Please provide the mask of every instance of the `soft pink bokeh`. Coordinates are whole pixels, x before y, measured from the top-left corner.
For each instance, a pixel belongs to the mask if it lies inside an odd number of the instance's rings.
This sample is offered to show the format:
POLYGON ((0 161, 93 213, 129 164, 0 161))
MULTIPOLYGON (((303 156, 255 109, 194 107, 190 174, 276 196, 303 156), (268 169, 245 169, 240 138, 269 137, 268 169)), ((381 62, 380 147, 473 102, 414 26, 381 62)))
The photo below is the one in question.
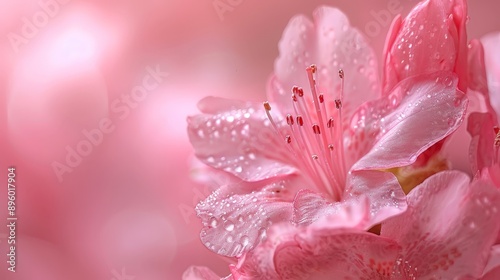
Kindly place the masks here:
MULTIPOLYGON (((1 178, 7 179, 7 166, 16 166, 17 204, 18 273, 8 272, 5 262, 0 266, 0 279, 100 279, 111 280, 124 269, 127 275, 134 275, 139 279, 178 279, 189 265, 207 265, 220 275, 227 275, 227 260, 215 258, 199 241, 200 222, 190 210, 209 190, 192 180, 192 149, 187 139, 185 117, 196 112, 196 101, 207 94, 260 101, 265 100, 265 85, 278 53, 278 39, 291 16, 300 13, 308 15, 320 4, 337 6, 347 14, 352 24, 368 35, 380 61, 389 21, 384 19, 390 5, 401 4, 401 13, 406 14, 416 1, 391 0, 363 1, 280 1, 260 2, 244 1, 220 18, 214 8, 212 1, 177 0, 121 1, 65 1, 43 27, 18 48, 11 44, 11 32, 21 34, 24 18, 31 20, 44 9, 36 1, 0 1, 0 79, 2 112, 0 119, 1 178), (114 127, 70 173, 65 173, 61 183, 50 165, 55 161, 64 162, 68 147, 73 148, 86 139, 82 132, 95 130, 104 118, 109 118, 114 127), (141 101, 129 107, 129 113, 113 111, 113 104, 125 105, 121 95, 129 95, 134 87, 142 84, 148 70, 156 67, 170 74, 141 101), (366 29, 370 25, 378 24, 379 29, 366 29)), ((470 1, 469 38, 478 38, 490 32, 500 30, 500 20, 497 15, 500 5, 497 1, 470 1)), ((0 192, 0 217, 7 222, 6 188, 0 192)), ((7 252, 6 227, 0 230, 0 252, 7 252)))

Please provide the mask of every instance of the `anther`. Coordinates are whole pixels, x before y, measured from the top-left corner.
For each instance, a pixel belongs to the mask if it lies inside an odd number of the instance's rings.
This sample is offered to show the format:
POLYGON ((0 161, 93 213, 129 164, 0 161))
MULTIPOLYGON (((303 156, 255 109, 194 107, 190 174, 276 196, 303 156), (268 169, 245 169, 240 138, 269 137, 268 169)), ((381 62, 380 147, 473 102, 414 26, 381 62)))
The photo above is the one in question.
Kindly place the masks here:
POLYGON ((312 159, 317 160, 319 159, 318 155, 314 154, 313 156, 312 154, 312 159))
POLYGON ((315 123, 312 127, 314 133, 317 134, 321 134, 320 127, 316 124, 315 123))
POLYGON ((339 78, 343 79, 344 77, 344 72, 341 68, 338 73, 339 74, 339 78))
POLYGON ((271 107, 268 101, 265 101, 263 104, 266 111, 271 111, 271 107))
POLYGON ((303 118, 303 117, 299 115, 298 117, 297 115, 297 123, 299 126, 303 126, 304 123, 303 118))
POLYGON ((286 143, 290 144, 292 141, 291 136, 290 135, 286 135, 285 140, 286 143))
POLYGON ((288 125, 291 126, 294 124, 294 120, 292 116, 289 114, 287 114, 286 119, 288 125))
POLYGON ((334 126, 334 119, 332 118, 330 118, 327 123, 327 127, 329 128, 333 128, 334 126))
POLYGON ((310 69, 313 74, 315 74, 317 70, 317 66, 314 64, 311 65, 308 67, 307 68, 308 71, 310 69))
POLYGON ((304 93, 303 89, 301 87, 297 87, 297 92, 296 92, 299 97, 303 97, 304 93))
POLYGON ((324 102, 324 98, 323 94, 320 94, 318 97, 320 103, 323 103, 324 102))
POLYGON ((337 109, 341 109, 342 107, 342 101, 340 99, 336 99, 335 101, 335 105, 337 109))
POLYGON ((297 97, 295 93, 292 93, 292 97, 291 95, 293 101, 296 102, 298 101, 297 97))
POLYGON ((500 147, 500 127, 495 126, 494 129, 494 133, 496 134, 495 138, 494 143, 495 146, 500 147))
POLYGON ((333 144, 329 144, 328 147, 329 150, 332 151, 334 150, 334 148, 333 144))

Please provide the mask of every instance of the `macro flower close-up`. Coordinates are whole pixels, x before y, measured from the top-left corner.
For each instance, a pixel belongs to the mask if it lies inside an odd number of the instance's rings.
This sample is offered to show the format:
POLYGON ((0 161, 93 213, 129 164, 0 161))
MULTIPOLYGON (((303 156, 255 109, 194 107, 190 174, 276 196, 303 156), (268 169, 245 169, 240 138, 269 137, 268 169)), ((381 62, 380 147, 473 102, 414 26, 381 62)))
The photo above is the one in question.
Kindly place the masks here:
MULTIPOLYGON (((428 1, 419 2, 406 18, 396 17, 391 26, 384 51, 383 78, 380 82, 376 55, 361 33, 351 26, 346 16, 338 9, 325 6, 313 11, 313 22, 303 15, 290 19, 279 43, 279 53, 267 89, 268 100, 262 104, 211 97, 207 97, 197 104, 202 114, 188 117, 188 133, 197 157, 208 166, 203 172, 227 175, 227 181, 197 205, 196 211, 203 224, 200 237, 207 248, 220 255, 235 258, 237 262, 231 265, 230 279, 460 279, 467 277, 478 279, 482 276, 499 230, 500 185, 496 182, 499 146, 497 121, 487 92, 483 47, 477 40, 469 44, 466 31, 467 11, 466 1, 428 1), (465 126, 467 115, 472 139, 470 153, 473 179, 464 172, 454 170, 441 150, 459 127, 465 126), (487 113, 469 104, 469 96, 480 90, 487 113), (489 132, 476 132, 478 126, 489 132), (490 121, 478 120, 479 116, 490 121)), ((220 279, 206 268, 193 267, 185 273, 185 279, 220 279)))
POLYGON ((5 184, 0 194, 0 250, 4 257, 0 270, 0 280, 223 280, 461 279, 500 280, 500 33, 499 2, 456 0, 247 1, 239 0, 155 0, 133 1, 85 0, 5 0, 0 3, 0 77, 1 97, 0 176, 5 184))

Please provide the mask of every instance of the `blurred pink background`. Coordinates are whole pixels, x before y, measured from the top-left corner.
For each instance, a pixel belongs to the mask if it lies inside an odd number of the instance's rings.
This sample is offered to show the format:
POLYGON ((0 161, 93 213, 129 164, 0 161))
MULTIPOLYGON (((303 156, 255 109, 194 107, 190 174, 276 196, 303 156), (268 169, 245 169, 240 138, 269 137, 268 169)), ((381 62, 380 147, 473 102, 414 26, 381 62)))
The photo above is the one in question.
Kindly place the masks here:
MULTIPOLYGON (((310 16, 315 7, 322 5, 337 6, 347 14, 353 24, 365 33, 380 58, 386 33, 395 7, 404 15, 418 2, 412 0, 294 1, 160 0, 135 1, 59 0, 22 1, 4 0, 0 2, 0 81, 1 93, 0 179, 7 185, 7 167, 16 166, 16 273, 9 272, 5 260, 0 264, 0 279, 76 279, 133 280, 179 279, 188 265, 206 265, 221 275, 227 275, 229 260, 221 259, 205 249, 198 238, 200 224, 192 209, 217 183, 217 178, 208 178, 208 186, 194 181, 197 176, 191 149, 185 130, 187 115, 196 113, 196 102, 205 95, 214 95, 259 101, 265 100, 265 86, 277 54, 277 45, 284 27, 292 16, 301 13, 310 16)), ((500 29, 500 1, 470 1, 469 39, 476 38, 500 29)), ((0 260, 8 259, 7 228, 0 228, 0 260)), ((7 224, 7 187, 0 190, 0 218, 7 224)))

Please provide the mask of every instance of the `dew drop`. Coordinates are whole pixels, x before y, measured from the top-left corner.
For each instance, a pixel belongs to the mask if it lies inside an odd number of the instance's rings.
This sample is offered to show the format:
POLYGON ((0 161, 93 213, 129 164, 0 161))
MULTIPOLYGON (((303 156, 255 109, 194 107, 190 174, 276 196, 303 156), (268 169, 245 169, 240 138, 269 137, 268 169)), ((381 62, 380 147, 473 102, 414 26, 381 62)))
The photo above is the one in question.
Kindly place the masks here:
POLYGON ((213 218, 210 218, 209 224, 212 228, 216 228, 218 225, 218 221, 215 217, 211 217, 213 218))
POLYGON ((246 247, 250 242, 250 238, 248 236, 244 235, 245 236, 242 236, 240 241, 242 245, 246 247))
POLYGON ((236 166, 234 169, 235 172, 237 173, 241 173, 243 169, 242 168, 241 166, 236 166))
POLYGON ((228 231, 233 231, 235 227, 235 226, 232 222, 228 221, 227 221, 224 226, 225 230, 228 231))

